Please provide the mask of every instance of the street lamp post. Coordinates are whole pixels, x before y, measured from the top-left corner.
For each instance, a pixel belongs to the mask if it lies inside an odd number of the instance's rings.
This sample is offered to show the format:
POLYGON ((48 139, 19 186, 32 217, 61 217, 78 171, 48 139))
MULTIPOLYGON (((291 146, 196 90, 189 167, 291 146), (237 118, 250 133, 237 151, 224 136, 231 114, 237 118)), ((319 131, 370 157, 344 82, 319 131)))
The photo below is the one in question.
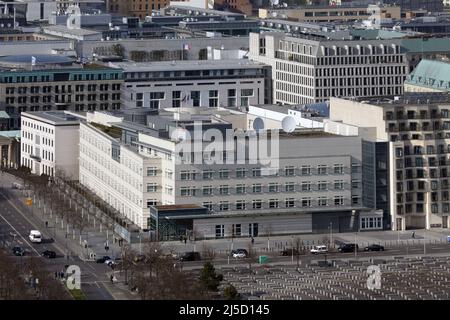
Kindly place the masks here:
POLYGON ((291 259, 292 263, 294 259, 294 238, 295 237, 291 236, 291 259))
POLYGON ((354 249, 355 259, 357 256, 357 232, 355 232, 355 251, 354 249))
POLYGON ((332 239, 333 225, 332 221, 331 223, 330 221, 330 249, 331 247, 333 242, 332 239))

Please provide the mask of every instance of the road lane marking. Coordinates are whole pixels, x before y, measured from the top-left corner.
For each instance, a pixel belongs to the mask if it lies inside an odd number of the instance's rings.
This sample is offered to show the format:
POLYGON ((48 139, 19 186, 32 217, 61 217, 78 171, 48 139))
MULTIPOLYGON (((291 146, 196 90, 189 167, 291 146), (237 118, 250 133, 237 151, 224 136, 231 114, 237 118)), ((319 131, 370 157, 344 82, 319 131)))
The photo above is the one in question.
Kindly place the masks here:
POLYGON ((0 213, 0 217, 15 231, 28 245, 38 256, 40 256, 39 252, 20 234, 15 228, 14 226, 10 224, 8 220, 2 215, 0 213))
MULTIPOLYGON (((21 210, 13 203, 1 192, 0 191, 0 195, 7 200, 7 201, 27 222, 35 228, 36 228, 35 224, 31 222, 21 210)), ((52 243, 54 247, 55 247, 64 255, 65 255, 65 251, 60 248, 56 243, 52 243)), ((34 251, 38 253, 39 256, 41 256, 36 249, 33 248, 34 251)), ((24 240, 23 236, 21 236, 24 240)), ((14 231, 15 229, 17 233, 17 231, 15 228, 14 231)), ((2 217, 4 220, 3 216, 2 217)))

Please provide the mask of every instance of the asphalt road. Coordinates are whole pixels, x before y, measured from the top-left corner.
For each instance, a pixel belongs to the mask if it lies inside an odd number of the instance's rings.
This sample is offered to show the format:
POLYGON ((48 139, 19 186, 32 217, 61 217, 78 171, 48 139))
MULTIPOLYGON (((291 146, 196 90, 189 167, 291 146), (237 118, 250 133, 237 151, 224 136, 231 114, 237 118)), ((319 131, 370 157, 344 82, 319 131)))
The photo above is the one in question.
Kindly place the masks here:
POLYGON ((51 229, 44 230, 36 226, 37 225, 29 212, 25 212, 15 203, 15 199, 9 199, 7 194, 0 191, 0 239, 6 242, 11 248, 17 245, 22 246, 26 251, 25 257, 16 257, 16 259, 28 259, 34 256, 44 263, 47 269, 52 275, 56 271, 63 271, 66 265, 78 265, 81 270, 81 288, 88 300, 112 300, 113 297, 105 286, 108 281, 106 274, 110 269, 107 265, 85 262, 76 257, 67 257, 64 240, 55 238, 56 241, 49 240, 53 237, 51 229), (40 230, 43 236, 43 243, 32 243, 28 238, 29 232, 34 229, 40 230), (46 250, 56 251, 57 257, 53 259, 48 259, 41 256, 42 252, 46 250))
MULTIPOLYGON (((450 243, 442 244, 426 244, 425 249, 423 245, 403 246, 389 248, 385 247, 385 251, 375 251, 365 252, 362 248, 355 254, 354 252, 348 253, 330 252, 326 254, 302 254, 298 256, 301 264, 306 264, 325 259, 329 261, 333 260, 382 259, 390 258, 400 256, 434 255, 450 255, 450 243)), ((221 257, 215 259, 213 264, 217 267, 231 267, 248 265, 248 259, 221 257)), ((274 256, 268 255, 267 265, 282 265, 297 264, 297 256, 274 256)), ((197 269, 203 267, 204 261, 194 261, 190 262, 182 262, 183 269, 197 269)), ((258 262, 252 262, 254 266, 258 262)))

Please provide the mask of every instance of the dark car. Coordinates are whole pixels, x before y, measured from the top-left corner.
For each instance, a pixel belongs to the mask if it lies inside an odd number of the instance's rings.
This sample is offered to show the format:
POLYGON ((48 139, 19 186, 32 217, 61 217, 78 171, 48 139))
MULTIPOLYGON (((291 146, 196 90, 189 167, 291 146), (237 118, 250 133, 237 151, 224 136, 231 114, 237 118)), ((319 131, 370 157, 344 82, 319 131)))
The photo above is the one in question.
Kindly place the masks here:
POLYGON ((359 248, 357 244, 342 244, 338 249, 339 252, 355 252, 355 249, 357 252, 359 248))
POLYGON ((179 257, 180 261, 196 261, 201 260, 200 254, 197 252, 187 252, 183 254, 179 257))
POLYGON ((230 255, 234 258, 246 258, 248 255, 248 251, 245 249, 234 249, 236 250, 232 250, 230 255))
POLYGON ((294 248, 288 248, 290 249, 286 249, 280 252, 280 255, 283 256, 287 256, 298 255, 300 254, 298 250, 294 248))
POLYGON ((56 254, 55 252, 50 250, 47 250, 45 251, 41 254, 45 257, 50 259, 51 258, 56 258, 56 254))
POLYGON ((25 254, 25 250, 21 247, 17 246, 13 248, 12 251, 15 256, 24 256, 25 254))
POLYGON ((372 244, 364 248, 364 251, 384 251, 384 246, 376 244, 372 244))
POLYGON ((112 259, 108 256, 103 256, 103 257, 96 260, 96 263, 105 263, 105 261, 110 260, 112 259))

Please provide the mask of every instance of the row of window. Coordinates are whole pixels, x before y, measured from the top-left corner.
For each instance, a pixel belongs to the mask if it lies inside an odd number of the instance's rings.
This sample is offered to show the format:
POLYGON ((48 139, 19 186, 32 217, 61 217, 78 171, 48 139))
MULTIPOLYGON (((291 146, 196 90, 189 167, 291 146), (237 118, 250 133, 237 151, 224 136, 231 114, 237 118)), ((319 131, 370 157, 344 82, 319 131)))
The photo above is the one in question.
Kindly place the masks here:
MULTIPOLYGON (((344 164, 335 164, 332 168, 327 165, 318 165, 314 168, 310 165, 305 165, 298 168, 294 166, 287 166, 281 171, 285 176, 306 175, 311 175, 315 172, 317 175, 338 174, 344 174, 344 164)), ((202 179, 206 180, 210 180, 216 178, 222 179, 226 179, 230 178, 231 170, 227 169, 222 169, 217 171, 209 170, 204 170, 202 173, 202 179)), ((250 169, 242 168, 237 168, 235 171, 235 178, 244 178, 249 176, 254 177, 262 177, 262 168, 254 168, 250 169), (249 175, 249 171, 251 171, 251 175, 249 175)), ((194 172, 186 171, 180 171, 180 180, 196 180, 198 173, 194 172)))
MULTIPOLYGON (((252 184, 250 189, 252 193, 263 193, 265 191, 270 193, 283 192, 291 192, 300 191, 304 192, 315 191, 326 191, 330 190, 330 185, 332 185, 334 190, 345 190, 345 182, 342 180, 335 180, 334 182, 320 181, 315 184, 309 181, 305 181, 301 183, 301 188, 296 190, 296 184, 293 182, 286 182, 283 189, 279 183, 272 183, 267 186, 263 186, 262 184, 252 184)), ((222 185, 216 188, 212 186, 204 186, 201 188, 203 196, 216 194, 225 195, 229 195, 232 188, 228 185, 222 185)), ((198 189, 195 187, 180 187, 180 196, 199 196, 198 189)), ((250 188, 244 184, 237 184, 235 187, 236 194, 246 194, 250 188)), ((149 183, 147 186, 147 192, 157 192, 157 184, 149 183), (149 187, 152 191, 149 191, 149 187)), ((352 188, 355 189, 359 187, 359 182, 352 182, 352 188)))
MULTIPOLYGON (((335 196, 334 198, 318 197, 314 199, 310 197, 302 198, 298 200, 294 198, 286 198, 282 200, 278 199, 270 199, 267 201, 260 199, 251 200, 251 201, 243 199, 234 201, 234 206, 232 209, 230 201, 221 201, 216 204, 210 201, 204 202, 201 204, 210 210, 226 211, 231 210, 263 209, 290 208, 299 207, 306 208, 310 207, 335 206, 340 206, 349 205, 343 196, 335 196)), ((358 205, 360 202, 360 198, 355 196, 356 197, 352 197, 352 205, 358 205)))

